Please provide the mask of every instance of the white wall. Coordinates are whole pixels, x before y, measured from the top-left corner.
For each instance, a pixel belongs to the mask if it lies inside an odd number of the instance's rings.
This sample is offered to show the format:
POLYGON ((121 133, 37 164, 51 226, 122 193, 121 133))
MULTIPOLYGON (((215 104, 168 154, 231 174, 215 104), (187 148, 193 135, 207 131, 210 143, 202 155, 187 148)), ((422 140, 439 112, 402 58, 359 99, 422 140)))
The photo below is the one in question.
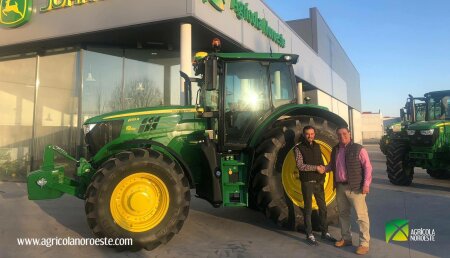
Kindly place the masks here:
POLYGON ((352 116, 353 120, 353 139, 355 143, 363 144, 362 143, 362 125, 361 112, 360 112, 355 109, 351 109, 352 116))
POLYGON ((382 137, 383 133, 383 117, 381 113, 375 113, 365 114, 363 113, 361 117, 362 117, 362 126, 363 142, 366 142, 377 141, 382 137))

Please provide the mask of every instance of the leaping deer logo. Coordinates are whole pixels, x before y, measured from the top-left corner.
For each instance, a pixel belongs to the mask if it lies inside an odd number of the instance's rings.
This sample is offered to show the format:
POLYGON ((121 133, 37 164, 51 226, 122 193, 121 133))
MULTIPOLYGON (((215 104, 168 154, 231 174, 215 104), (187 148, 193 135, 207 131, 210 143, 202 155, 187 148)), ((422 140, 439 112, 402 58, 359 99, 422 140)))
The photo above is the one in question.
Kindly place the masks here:
POLYGON ((6 0, 5 5, 2 11, 2 13, 6 16, 11 12, 13 12, 19 14, 21 16, 23 16, 23 13, 20 12, 18 7, 18 3, 16 2, 13 4, 10 3, 11 0, 6 0))

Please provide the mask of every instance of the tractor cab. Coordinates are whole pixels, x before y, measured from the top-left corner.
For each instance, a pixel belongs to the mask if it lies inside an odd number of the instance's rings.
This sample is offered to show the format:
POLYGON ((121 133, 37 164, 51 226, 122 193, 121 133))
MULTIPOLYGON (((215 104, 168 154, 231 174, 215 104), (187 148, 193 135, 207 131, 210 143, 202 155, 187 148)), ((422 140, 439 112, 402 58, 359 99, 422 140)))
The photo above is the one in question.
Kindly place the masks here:
POLYGON ((194 63, 195 75, 200 76, 199 83, 200 89, 198 93, 196 106, 204 111, 199 115, 210 119, 210 127, 214 135, 213 139, 218 139, 220 151, 241 150, 245 148, 253 132, 275 109, 283 105, 296 102, 296 81, 292 66, 297 62, 298 56, 290 54, 252 53, 209 53, 201 52, 196 55, 194 63))
POLYGON ((450 120, 450 91, 439 91, 437 92, 432 92, 425 94, 425 96, 427 100, 427 121, 440 120, 450 120))

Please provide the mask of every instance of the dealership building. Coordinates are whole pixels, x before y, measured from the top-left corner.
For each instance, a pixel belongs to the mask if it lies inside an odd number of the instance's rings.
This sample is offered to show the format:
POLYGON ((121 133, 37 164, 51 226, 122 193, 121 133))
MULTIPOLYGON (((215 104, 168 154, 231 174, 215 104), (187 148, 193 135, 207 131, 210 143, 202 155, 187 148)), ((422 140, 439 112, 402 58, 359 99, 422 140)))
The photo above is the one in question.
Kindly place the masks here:
POLYGON ((361 101, 359 73, 316 8, 312 8, 308 18, 285 22, 261 0, 130 0, 0 0, 0 180, 23 180, 27 172, 38 168, 41 162, 43 149, 48 144, 58 145, 74 156, 79 155, 83 141, 82 124, 89 117, 106 112, 136 107, 183 104, 183 87, 179 74, 180 70, 192 75, 192 58, 196 51, 210 51, 212 39, 216 37, 222 41, 222 52, 271 52, 291 53, 299 55, 299 62, 293 67, 297 80, 302 87, 303 97, 308 103, 322 105, 346 120, 351 128, 355 142, 361 142, 361 101))

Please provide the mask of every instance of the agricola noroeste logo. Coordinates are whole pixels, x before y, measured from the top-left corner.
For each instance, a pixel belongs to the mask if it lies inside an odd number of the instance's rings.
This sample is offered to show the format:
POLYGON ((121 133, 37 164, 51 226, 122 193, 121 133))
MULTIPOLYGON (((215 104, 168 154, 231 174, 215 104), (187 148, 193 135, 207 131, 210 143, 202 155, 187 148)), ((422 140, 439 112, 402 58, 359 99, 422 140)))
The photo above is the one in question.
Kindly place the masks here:
POLYGON ((407 220, 401 219, 398 219, 387 222, 385 227, 386 241, 387 244, 390 241, 408 241, 409 235, 409 221, 407 220))
POLYGON ((390 221, 386 223, 385 231, 386 237, 386 242, 395 241, 411 241, 428 242, 432 242, 436 241, 436 233, 435 229, 431 228, 410 228, 410 224, 409 220, 401 219, 396 219, 390 221))
POLYGON ((32 10, 32 0, 0 0, 0 25, 11 28, 18 27, 28 22, 31 16, 32 10))

